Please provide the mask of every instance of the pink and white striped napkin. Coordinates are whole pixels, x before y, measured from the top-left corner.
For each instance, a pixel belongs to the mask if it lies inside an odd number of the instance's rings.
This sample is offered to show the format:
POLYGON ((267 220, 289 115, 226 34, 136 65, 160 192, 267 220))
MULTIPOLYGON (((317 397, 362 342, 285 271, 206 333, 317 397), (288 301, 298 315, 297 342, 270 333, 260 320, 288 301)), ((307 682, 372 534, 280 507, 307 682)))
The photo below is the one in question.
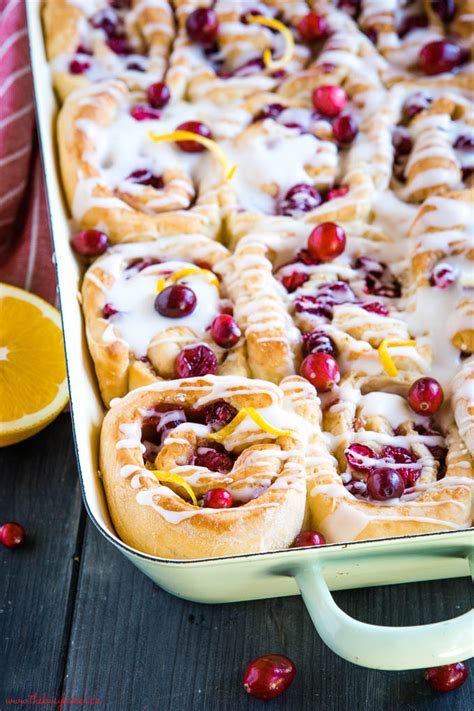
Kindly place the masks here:
POLYGON ((36 293, 52 303, 56 301, 56 279, 51 257, 52 252, 43 176, 35 133, 35 121, 24 0, 0 0, 0 281, 15 285, 36 293))

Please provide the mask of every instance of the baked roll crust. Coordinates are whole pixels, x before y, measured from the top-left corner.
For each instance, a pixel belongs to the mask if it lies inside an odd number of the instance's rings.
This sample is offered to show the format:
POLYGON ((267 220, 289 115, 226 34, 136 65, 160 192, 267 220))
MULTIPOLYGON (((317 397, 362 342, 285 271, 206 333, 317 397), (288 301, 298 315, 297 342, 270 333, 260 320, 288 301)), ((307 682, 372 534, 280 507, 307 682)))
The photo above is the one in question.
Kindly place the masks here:
POLYGON ((132 89, 146 88, 149 84, 163 79, 175 31, 172 8, 168 0, 130 0, 128 9, 120 3, 110 3, 106 0, 94 0, 84 3, 67 0, 46 0, 43 12, 43 19, 47 54, 51 65, 54 86, 62 102, 73 90, 86 87, 90 83, 112 78, 122 79, 132 89))
POLYGON ((238 339, 232 347, 220 347, 213 338, 210 329, 212 322, 220 313, 227 312, 231 306, 224 286, 211 270, 227 255, 227 250, 221 245, 199 235, 182 235, 145 243, 138 243, 116 246, 94 262, 85 274, 82 290, 82 306, 85 318, 88 343, 94 363, 103 399, 107 407, 113 398, 124 396, 129 390, 163 379, 169 380, 177 376, 178 361, 185 354, 191 370, 197 370, 196 374, 215 372, 222 374, 248 375, 248 366, 244 339, 238 339), (155 302, 160 292, 173 285, 186 287, 196 299, 194 309, 188 314, 168 315, 159 311, 155 302))
POLYGON ((319 415, 319 402, 312 387, 299 377, 288 378, 280 388, 267 382, 242 378, 205 376, 207 377, 159 383, 132 392, 108 412, 104 421, 101 438, 100 466, 112 519, 117 532, 126 543, 146 553, 164 558, 191 559, 261 552, 289 547, 303 525, 306 501, 306 482, 305 461, 314 422, 319 415), (235 506, 225 509, 202 508, 202 498, 206 491, 224 485, 231 492, 235 506), (230 425, 208 418, 218 404, 231 418, 240 413, 239 424, 228 433, 230 425), (217 435, 221 460, 206 459, 212 468, 202 465, 202 447, 207 451, 215 445, 217 435), (157 436, 157 427, 163 435, 159 446, 144 439, 151 428, 157 436), (247 408, 263 417, 264 429, 251 418, 247 408), (166 481, 167 475, 158 467, 166 467, 166 472, 179 477, 178 483, 166 481), (193 505, 189 488, 196 498, 193 505))
MULTIPOLYGON (((144 118, 143 95, 130 93, 121 81, 98 83, 86 91, 72 94, 63 106, 58 119, 58 134, 60 165, 66 194, 73 217, 82 228, 102 227, 113 242, 153 239, 161 235, 201 233, 216 238, 220 228, 219 192, 225 179, 221 164, 208 150, 197 153, 184 152, 172 141, 154 142, 149 134, 170 134, 184 121, 205 118, 212 128, 218 124, 202 115, 199 106, 187 104, 166 106, 157 120, 144 118), (144 183, 143 172, 147 170, 148 180, 144 183)), ((230 121, 231 131, 236 126, 230 121)))
POLYGON ((415 415, 408 405, 403 394, 393 393, 393 385, 386 389, 373 388, 370 379, 359 379, 349 374, 341 383, 338 393, 333 393, 324 410, 324 429, 329 435, 334 461, 324 458, 324 467, 316 467, 309 484, 309 500, 314 528, 322 533, 328 542, 339 542, 425 533, 465 528, 471 526, 474 485, 474 473, 472 457, 468 452, 456 426, 450 418, 444 426, 430 418, 415 415), (405 487, 400 496, 379 501, 374 498, 370 485, 372 472, 385 471, 387 467, 403 477, 405 487))

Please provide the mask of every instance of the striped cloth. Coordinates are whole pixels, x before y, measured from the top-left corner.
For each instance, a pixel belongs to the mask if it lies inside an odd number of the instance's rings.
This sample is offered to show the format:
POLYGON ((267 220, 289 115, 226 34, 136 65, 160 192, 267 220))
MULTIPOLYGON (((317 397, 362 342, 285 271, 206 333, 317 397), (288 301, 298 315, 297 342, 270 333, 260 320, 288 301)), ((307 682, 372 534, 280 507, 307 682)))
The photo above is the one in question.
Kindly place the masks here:
POLYGON ((0 281, 15 285, 36 293, 52 303, 56 302, 56 279, 51 256, 52 252, 43 176, 36 138, 30 62, 27 36, 24 0, 0 0, 0 281))

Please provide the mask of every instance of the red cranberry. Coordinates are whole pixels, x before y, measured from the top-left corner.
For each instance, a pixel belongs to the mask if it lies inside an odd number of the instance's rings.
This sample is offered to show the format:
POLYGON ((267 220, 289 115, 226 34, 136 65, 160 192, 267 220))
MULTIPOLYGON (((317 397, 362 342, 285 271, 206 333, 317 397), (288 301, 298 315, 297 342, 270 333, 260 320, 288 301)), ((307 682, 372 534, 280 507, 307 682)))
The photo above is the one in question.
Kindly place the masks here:
POLYGON ((125 179, 134 183, 143 185, 150 186, 156 189, 162 189, 164 186, 164 179, 160 176, 155 176, 150 170, 146 169, 142 169, 133 172, 125 179))
POLYGON ((211 334, 216 344, 223 348, 230 348, 234 346, 241 337, 242 333, 236 321, 232 316, 225 314, 221 314, 214 319, 211 326, 211 334))
POLYGON ((309 274, 305 274, 297 271, 294 271, 286 275, 281 278, 281 282, 289 293, 292 293, 309 280, 309 274))
POLYGON ((414 412, 421 415, 433 415, 439 410, 443 402, 444 397, 442 388, 438 381, 430 377, 425 377, 419 379, 415 382, 411 386, 407 396, 408 403, 414 412))
POLYGON ((331 306, 319 302, 318 298, 310 295, 303 294, 298 296, 295 300, 295 309, 297 313, 308 313, 321 319, 328 322, 332 319, 333 312, 331 306))
POLYGON ((431 285, 443 289, 448 288, 455 283, 456 279, 455 273, 453 269, 450 265, 445 263, 441 263, 434 268, 432 273, 430 277, 430 281, 431 285))
POLYGON ((344 485, 347 491, 354 496, 360 496, 365 497, 367 494, 367 486, 364 480, 353 480, 344 485))
POLYGON ((404 488, 404 481, 400 474, 393 470, 388 468, 377 468, 368 475, 367 482, 367 488, 369 496, 373 499, 378 500, 384 500, 394 498, 398 498, 403 494, 404 488))
POLYGON ((25 536, 25 531, 22 525, 15 522, 5 522, 0 528, 0 543, 11 549, 18 547, 23 543, 25 536))
POLYGON ((292 548, 315 546, 323 545, 326 543, 324 537, 320 534, 314 531, 304 531, 297 536, 293 544, 292 548))
POLYGON ((76 59, 72 59, 69 64, 69 72, 75 75, 80 75, 85 73, 90 67, 90 62, 86 61, 81 61, 76 59))
POLYGON ((409 120, 422 111, 429 107, 433 99, 429 96, 421 92, 416 92, 408 98, 403 107, 403 116, 405 120, 409 120))
POLYGON ((339 382, 340 378, 340 372, 336 360, 329 354, 316 352, 308 355, 303 361, 300 368, 300 374, 308 380, 319 391, 323 392, 331 389, 333 385, 339 382))
POLYGON ((131 260, 131 262, 127 265, 126 270, 132 269, 138 272, 142 271, 150 266, 161 263, 158 259, 154 258, 145 258, 143 259, 137 259, 131 260))
POLYGON ((312 231, 308 239, 308 249, 312 257, 323 262, 331 261, 342 254, 346 245, 346 236, 344 230, 337 224, 331 222, 327 222, 319 225, 312 231))
POLYGON ((339 115, 347 103, 347 95, 343 88, 337 85, 324 85, 316 88, 313 92, 312 99, 314 107, 322 116, 329 117, 335 117, 339 115))
POLYGON ((419 59, 420 67, 423 72, 428 75, 434 75, 451 71, 463 62, 463 53, 460 47, 454 43, 443 40, 436 40, 425 45, 420 52, 419 59))
POLYGON ((270 118, 271 119, 276 119, 284 111, 286 107, 284 105, 276 103, 272 103, 265 106, 263 108, 257 116, 255 120, 262 120, 270 118))
POLYGON ((334 120, 332 128, 334 137, 338 144, 343 145, 347 145, 353 142, 358 133, 358 124, 352 116, 348 114, 340 115, 334 120))
POLYGON ((105 8, 98 12, 90 18, 90 23, 94 28, 103 30, 109 38, 115 35, 119 32, 120 20, 119 16, 110 8, 105 8))
POLYGON ((329 190, 326 196, 326 200, 329 201, 337 198, 344 197, 349 191, 349 186, 345 185, 342 185, 342 186, 329 190))
POLYGON ((474 134, 470 135, 462 135, 457 138, 454 144, 454 148, 463 149, 474 149, 474 134))
POLYGON ((363 256, 356 259, 354 266, 355 269, 359 269, 366 273, 378 278, 381 278, 384 274, 386 270, 387 266, 383 263, 378 261, 371 257, 367 257, 363 256))
POLYGON ((353 443, 346 449, 344 454, 351 469, 356 472, 364 474, 368 474, 372 472, 378 456, 371 448, 365 445, 357 443, 353 443))
POLYGON ((342 10, 343 10, 351 16, 355 17, 359 14, 361 5, 361 0, 337 0, 337 7, 342 10))
POLYGON ((213 472, 226 473, 230 472, 233 466, 233 459, 225 450, 222 446, 215 444, 211 446, 201 446, 197 448, 194 464, 208 469, 213 472))
POLYGON ((180 352, 176 359, 175 368, 177 377, 181 378, 202 376, 208 374, 215 374, 217 370, 218 364, 216 357, 211 349, 203 344, 185 348, 180 352))
MULTIPOLYGON (((208 126, 198 121, 188 121, 179 125, 176 129, 178 131, 187 131, 198 134, 207 138, 212 138, 211 132, 208 126)), ((184 140, 176 142, 180 149, 185 152, 195 153, 202 152, 207 149, 204 146, 197 142, 192 140, 184 140)))
MULTIPOLYGON (((412 464, 416 463, 417 459, 413 453, 402 447, 387 445, 382 450, 381 458, 388 463, 404 464, 402 463, 412 464)), ((410 487, 414 486, 421 473, 421 463, 415 467, 401 467, 396 469, 397 473, 403 477, 405 487, 410 487)))
POLYGON ((300 19, 297 25, 297 29, 303 40, 310 42, 324 38, 329 33, 329 29, 327 21, 323 16, 311 11, 300 19))
POLYGON ((464 684, 468 676, 468 666, 463 662, 459 662, 448 665, 425 669, 424 676, 426 680, 434 690, 444 693, 458 688, 464 684))
POLYGON ((152 84, 148 87, 147 94, 148 100, 152 107, 157 108, 162 108, 167 105, 170 99, 170 92, 168 86, 163 82, 157 82, 152 84))
POLYGON ((123 56, 133 53, 128 45, 127 41, 125 37, 109 37, 106 43, 109 48, 116 54, 123 56))
POLYGON ((456 0, 431 0, 431 6, 433 10, 440 18, 442 22, 447 23, 452 21, 454 17, 456 10, 456 0))
POLYGON ((279 696, 291 685, 296 673, 296 668, 293 662, 287 656, 271 654, 259 657, 251 661, 247 666, 244 672, 243 683, 245 691, 250 695, 261 700, 266 700, 273 699, 279 696))
POLYGON ((109 245, 109 240, 106 234, 98 230, 92 229, 83 230, 75 234, 71 241, 71 244, 75 252, 80 255, 86 257, 95 257, 104 253, 109 245))
POLYGON ((132 107, 130 111, 130 115, 137 121, 150 120, 157 120, 161 118, 161 112, 147 104, 139 104, 132 107))
POLYGON ((280 214, 288 216, 293 216, 299 213, 304 213, 314 209, 320 205, 322 201, 321 195, 312 185, 303 183, 291 187, 286 194, 280 205, 280 214))
POLYGON ((381 302, 371 302, 362 304, 362 308, 368 312, 372 312, 385 317, 389 315, 389 311, 387 307, 381 302))
POLYGON ((204 416, 205 424, 208 425, 213 432, 217 431, 233 420, 239 411, 228 403, 222 400, 219 400, 206 407, 204 416))
POLYGON ((132 71, 145 72, 145 67, 141 65, 141 64, 137 62, 131 61, 126 64, 126 68, 128 71, 132 71))
POLYGON ((203 499, 203 506, 206 508, 222 509, 223 508, 231 508, 233 504, 232 494, 227 489, 221 488, 215 488, 207 491, 203 499))
POLYGON ((78 45, 76 49, 76 54, 83 54, 91 56, 92 55, 92 51, 84 45, 82 43, 78 45))
POLYGON ((337 354, 337 349, 332 339, 324 331, 316 330, 309 333, 303 334, 303 351, 305 355, 309 355, 311 353, 325 353, 330 355, 335 358, 337 354))
POLYGON ((166 317, 171 318, 181 318, 190 314, 195 310, 197 303, 196 295, 192 289, 184 285, 177 284, 164 288, 158 295, 155 300, 155 308, 157 312, 166 317))
POLYGON ((401 127, 397 126, 394 130, 392 134, 392 143, 395 150, 395 154, 398 158, 398 156, 405 156, 410 154, 413 145, 410 133, 406 128, 401 127))
POLYGON ((189 14, 186 20, 186 30, 189 37, 192 41, 205 47, 213 45, 217 38, 219 26, 217 15, 213 9, 201 7, 195 10, 189 14))
POLYGON ((118 311, 118 310, 114 308, 111 304, 107 303, 106 303, 103 308, 103 317, 107 319, 119 312, 118 311))

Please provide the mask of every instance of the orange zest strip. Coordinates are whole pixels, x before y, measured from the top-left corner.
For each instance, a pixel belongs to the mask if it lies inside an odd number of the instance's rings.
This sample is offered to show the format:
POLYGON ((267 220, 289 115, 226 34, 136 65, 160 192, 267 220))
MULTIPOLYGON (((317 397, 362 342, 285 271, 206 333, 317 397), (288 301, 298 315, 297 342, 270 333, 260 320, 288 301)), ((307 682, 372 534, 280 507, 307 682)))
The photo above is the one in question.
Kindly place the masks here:
POLYGON ((210 270, 202 268, 191 267, 178 270, 167 278, 168 283, 176 283, 178 280, 191 275, 201 275, 208 279, 209 282, 218 289, 219 287, 219 282, 215 274, 213 274, 210 270))
POLYGON ((256 409, 252 407, 243 407, 230 423, 220 430, 209 435, 209 438, 221 443, 236 430, 239 425, 246 417, 250 417, 261 429, 275 436, 293 436, 294 432, 287 430, 281 430, 268 423, 256 409))
POLYGON ((388 349, 392 347, 398 347, 403 346, 416 347, 416 340, 399 340, 383 339, 378 348, 378 355, 386 373, 391 377, 398 377, 398 370, 390 354, 388 349))
POLYGON ((176 484, 185 490, 190 497, 192 501, 194 506, 198 505, 196 497, 192 488, 183 478, 176 474, 166 471, 156 470, 152 470, 152 472, 156 478, 160 483, 172 483, 176 484))
POLYGON ((276 30, 282 34, 286 42, 285 49, 281 58, 274 60, 272 57, 272 53, 270 48, 266 48, 263 54, 263 60, 266 67, 270 69, 279 69, 284 67, 292 59, 295 45, 293 35, 286 25, 280 21, 275 19, 259 15, 247 17, 247 22, 254 24, 260 24, 276 30))
POLYGON ((149 138, 155 142, 168 141, 194 141, 202 145, 214 154, 221 164, 223 169, 226 180, 230 180, 234 176, 237 166, 231 166, 224 151, 216 142, 211 139, 190 131, 178 130, 167 134, 154 134, 151 130, 148 134, 149 138))

